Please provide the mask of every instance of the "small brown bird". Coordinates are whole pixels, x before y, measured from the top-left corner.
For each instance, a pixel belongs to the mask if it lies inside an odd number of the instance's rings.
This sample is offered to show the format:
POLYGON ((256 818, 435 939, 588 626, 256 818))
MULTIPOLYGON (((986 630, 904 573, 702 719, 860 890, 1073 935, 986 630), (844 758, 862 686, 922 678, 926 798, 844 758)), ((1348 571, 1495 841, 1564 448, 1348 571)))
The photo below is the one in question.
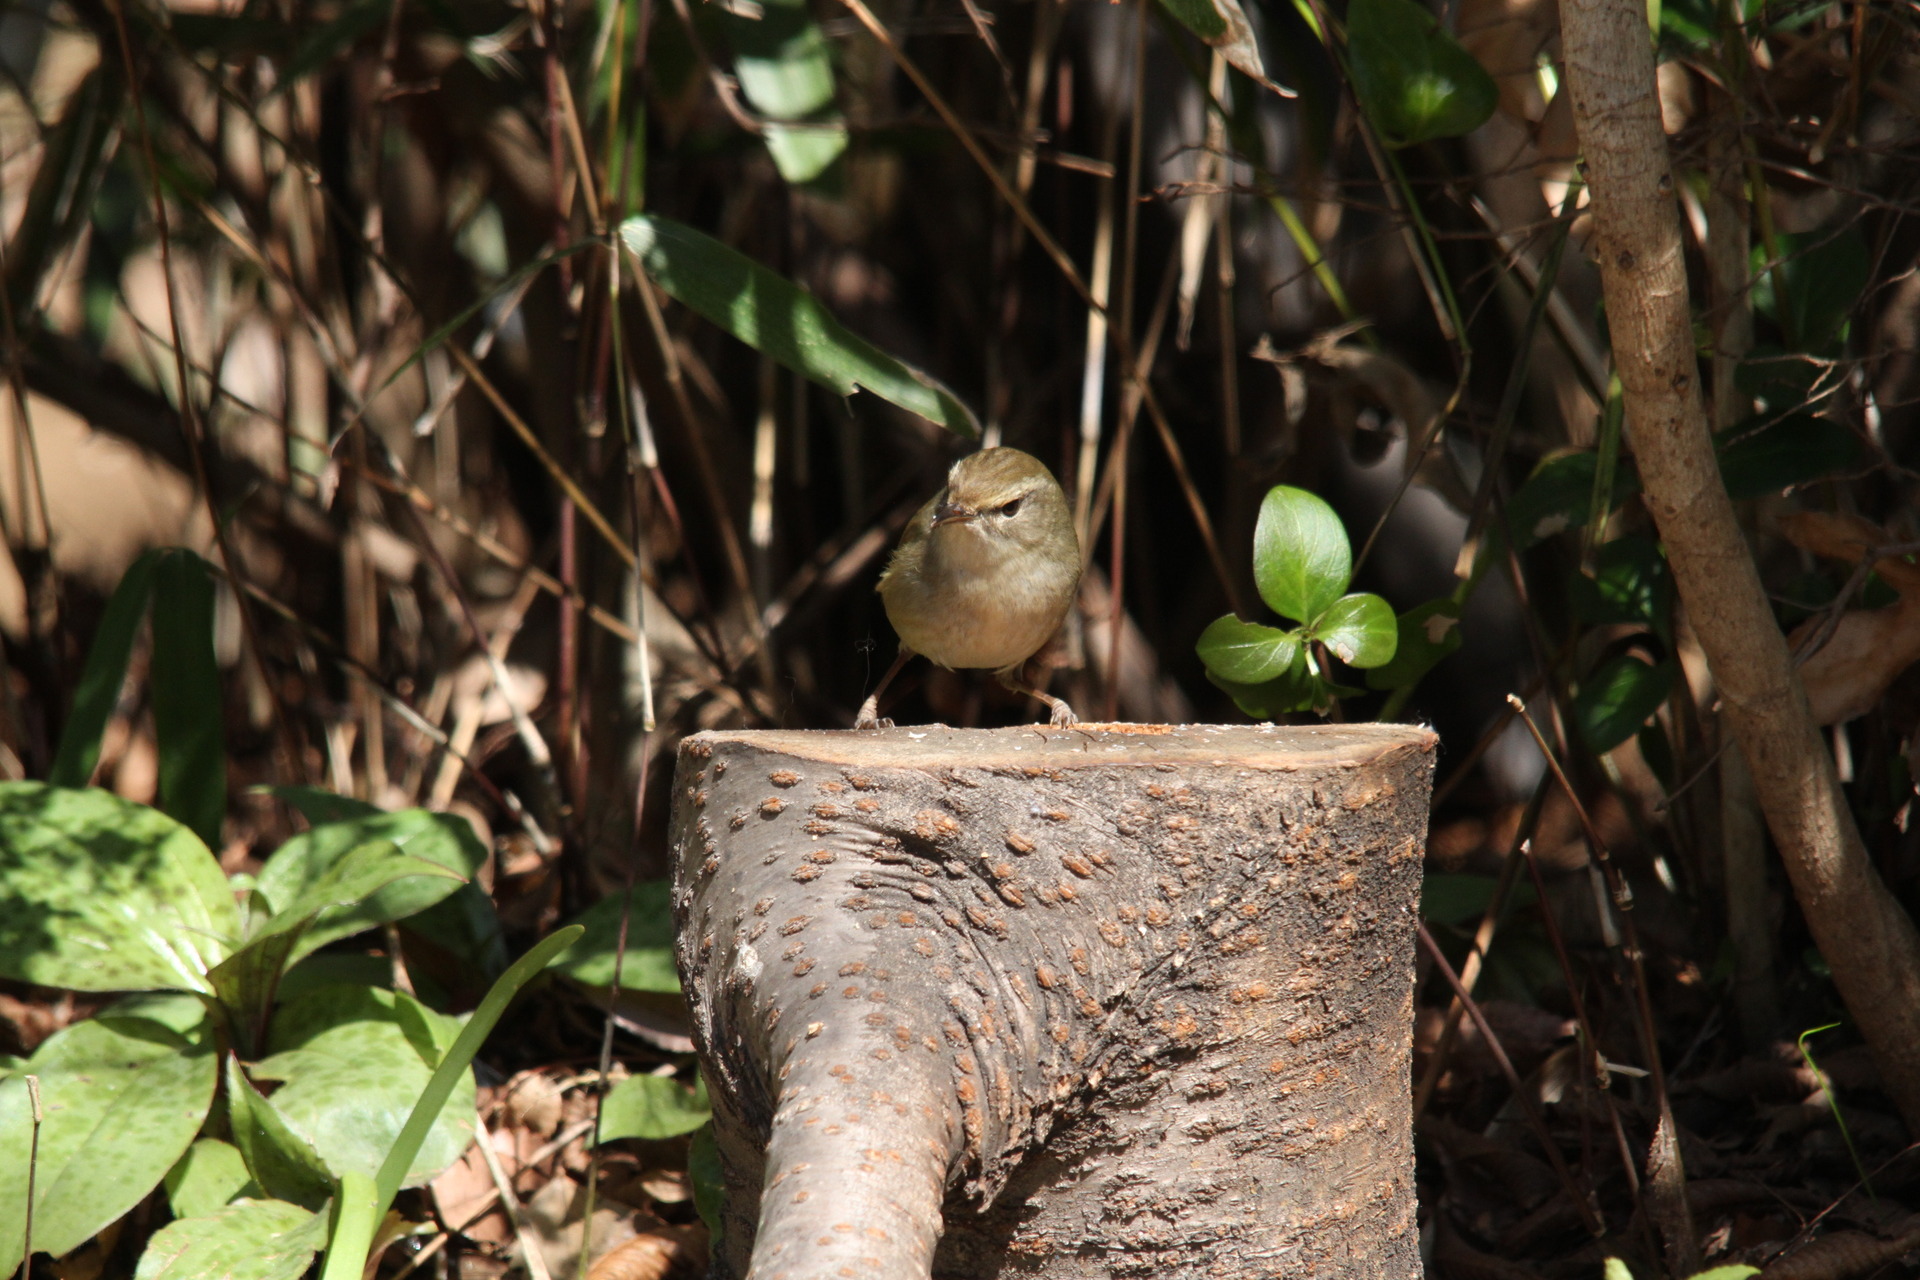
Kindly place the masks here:
POLYGON ((878 699, 895 675, 916 652, 947 669, 992 669, 1005 688, 1030 695, 1049 705, 1052 725, 1064 727, 1077 723, 1069 704, 1021 680, 1021 669, 1059 629, 1074 599, 1082 563, 1067 498, 1048 468, 1031 454, 1005 447, 986 449, 958 460, 949 471, 947 485, 917 511, 878 585, 888 617, 902 641, 899 656, 857 715, 857 728, 879 728, 878 699))

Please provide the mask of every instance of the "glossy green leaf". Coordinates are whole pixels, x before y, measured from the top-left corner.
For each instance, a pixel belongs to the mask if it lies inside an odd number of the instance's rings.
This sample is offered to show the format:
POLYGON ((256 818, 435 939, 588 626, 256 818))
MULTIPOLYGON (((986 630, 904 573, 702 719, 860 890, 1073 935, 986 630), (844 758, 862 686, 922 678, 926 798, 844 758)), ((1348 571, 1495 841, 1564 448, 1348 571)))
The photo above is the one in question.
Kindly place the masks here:
POLYGON ((260 1193, 238 1148, 230 1143, 212 1138, 199 1138, 166 1175, 164 1181, 170 1207, 176 1218, 191 1218, 213 1213, 243 1195, 258 1197, 260 1193))
POLYGON ((975 416, 943 385, 846 330, 815 298, 764 266, 692 227, 653 215, 636 215, 621 226, 621 240, 664 291, 774 361, 846 396, 863 388, 898 406, 970 439, 980 434, 975 416))
POLYGON ((1243 713, 1257 720, 1276 720, 1287 714, 1313 710, 1330 700, 1323 683, 1308 670, 1304 661, 1300 661, 1279 676, 1258 684, 1243 684, 1223 679, 1210 671, 1206 673, 1209 681, 1229 694, 1243 713))
POLYGON ((1301 641, 1298 633, 1243 621, 1230 614, 1217 619, 1204 630, 1196 645, 1196 651, 1209 671, 1235 683, 1253 685, 1273 679, 1289 668, 1300 657, 1301 641))
POLYGON ((1574 715, 1585 743, 1596 753, 1608 752, 1633 736, 1666 699, 1673 685, 1674 671, 1671 662, 1652 665, 1631 654, 1620 654, 1603 664, 1584 680, 1574 700, 1574 715))
POLYGON ((338 905, 320 912, 292 955, 295 960, 330 942, 420 912, 447 898, 460 887, 458 879, 470 879, 485 860, 486 852, 464 818, 417 809, 387 812, 367 808, 352 816, 324 822, 288 840, 264 865, 256 885, 279 913, 327 876, 329 869, 356 848, 378 841, 389 841, 408 857, 424 860, 456 873, 457 879, 419 877, 402 879, 376 891, 355 905, 338 905))
POLYGON ((1459 648, 1462 642, 1459 604, 1449 597, 1427 602, 1401 615, 1396 621, 1397 640, 1392 660, 1367 672, 1367 686, 1376 690, 1399 689, 1416 682, 1441 661, 1459 648))
MULTIPOLYGON (((1585 526, 1590 522, 1594 482, 1599 460, 1592 450, 1561 452, 1542 461, 1506 504, 1506 514, 1515 550, 1523 551, 1560 533, 1585 526)), ((1624 467, 1616 472, 1612 489, 1612 504, 1616 506, 1638 491, 1637 477, 1624 467)))
POLYGON ((131 653, 149 604, 155 565, 164 551, 154 550, 142 554, 127 568, 105 608, 75 692, 74 703, 64 727, 48 781, 62 787, 84 787, 90 783, 97 764, 102 736, 119 701, 131 653))
POLYGON ((1730 497, 1737 501, 1777 494, 1815 481, 1863 470, 1871 464, 1866 447, 1856 433, 1840 422, 1807 414, 1788 414, 1774 420, 1736 425, 1715 440, 1721 476, 1730 497))
MULTIPOLYGON (((681 989, 674 962, 670 881, 639 882, 634 886, 625 953, 620 966, 620 986, 627 990, 678 994, 681 989)), ((615 892, 582 912, 573 922, 585 928, 582 937, 553 964, 554 970, 595 989, 605 990, 612 985, 618 933, 625 895, 615 892)))
POLYGON ((1256 522, 1253 556, 1254 577, 1263 600, 1283 618, 1310 623, 1345 593, 1351 577, 1351 550, 1344 527, 1328 503, 1310 492, 1287 486, 1274 486, 1265 496, 1256 522))
POLYGON ((846 150, 849 136, 844 119, 834 107, 834 76, 828 43, 805 0, 760 0, 758 17, 749 17, 734 9, 724 15, 723 25, 735 53, 734 66, 743 94, 765 121, 764 140, 783 178, 790 183, 803 184, 818 180, 846 150))
MULTIPOLYGON (((80 1246, 150 1193, 187 1150, 212 1104, 218 1063, 199 1002, 184 995, 126 1000, 47 1039, 33 1055, 28 1068, 39 1080, 44 1120, 40 1130, 33 1216, 33 1249, 60 1255, 80 1246)), ((30 1102, 24 1075, 0 1081, 0 1274, 11 1275, 22 1257, 26 1190, 32 1135, 30 1102)))
POLYGON ((1348 51, 1355 93, 1370 118, 1391 146, 1405 146, 1434 138, 1457 136, 1476 128, 1490 117, 1498 96, 1490 75, 1439 25, 1430 10, 1412 0, 1353 0, 1348 11, 1348 51))
POLYGON ((1255 80, 1265 84, 1266 74, 1255 35, 1247 15, 1239 0, 1160 0, 1164 9, 1203 41, 1218 50, 1228 63, 1255 80))
POLYGON ((1398 631, 1397 621, 1390 605, 1380 596, 1369 593, 1354 593, 1335 601, 1312 626, 1311 638, 1323 644, 1345 663, 1358 668, 1378 667, 1390 661, 1396 651, 1398 631))
POLYGON ((214 588, 209 565, 193 552, 177 548, 164 551, 155 564, 152 591, 152 651, 150 693, 158 757, 160 808, 198 834, 210 849, 219 850, 226 803, 226 761, 223 719, 223 686, 213 646, 214 588))
POLYGON ((660 1140, 692 1132, 711 1120, 711 1110, 703 1088, 690 1089, 669 1078, 639 1075, 629 1077, 615 1085, 602 1101, 599 1128, 599 1141, 604 1142, 625 1139, 660 1140))
POLYGON ((229 1128, 251 1178, 270 1195, 315 1209, 329 1196, 334 1179, 325 1162, 307 1139, 295 1131, 273 1102, 264 1097, 241 1072, 235 1060, 228 1058, 226 1073, 229 1128))
POLYGON ((1645 534, 1631 534, 1604 543, 1594 552, 1593 575, 1576 574, 1570 582, 1570 597, 1577 618, 1590 625, 1641 624, 1665 635, 1669 625, 1674 592, 1670 570, 1657 542, 1645 534))
MULTIPOLYGON (((405 994, 364 987, 333 986, 319 989, 282 1007, 272 1021, 267 1042, 271 1055, 253 1067, 253 1078, 282 1081, 270 1100, 291 1130, 307 1141, 336 1178, 348 1168, 372 1175, 381 1165, 459 1026, 454 1020, 426 1009, 405 994)), ((448 1096, 400 1185, 423 1183, 459 1158, 471 1140, 476 1096, 470 1072, 448 1096)))
POLYGON ((208 971, 230 953, 240 924, 229 887, 212 855, 194 833, 163 814, 97 789, 73 790, 20 781, 0 785, 0 975, 43 985, 93 991, 164 989, 211 992, 208 971))
POLYGON ((135 1274, 138 1280, 300 1280, 327 1239, 327 1215, 280 1200, 245 1199, 207 1214, 175 1221, 154 1234, 143 1253, 135 1274))

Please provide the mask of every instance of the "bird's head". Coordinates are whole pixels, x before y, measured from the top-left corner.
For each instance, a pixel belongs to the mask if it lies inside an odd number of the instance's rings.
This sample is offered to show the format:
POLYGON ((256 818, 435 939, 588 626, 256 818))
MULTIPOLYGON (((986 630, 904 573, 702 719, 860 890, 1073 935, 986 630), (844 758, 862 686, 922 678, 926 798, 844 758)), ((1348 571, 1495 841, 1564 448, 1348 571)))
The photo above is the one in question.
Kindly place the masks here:
POLYGON ((960 459, 950 469, 946 488, 933 513, 933 529, 987 540, 991 545, 1038 546, 1057 543, 1063 532, 1072 538, 1071 515, 1062 488, 1040 460, 1016 448, 988 448, 960 459))

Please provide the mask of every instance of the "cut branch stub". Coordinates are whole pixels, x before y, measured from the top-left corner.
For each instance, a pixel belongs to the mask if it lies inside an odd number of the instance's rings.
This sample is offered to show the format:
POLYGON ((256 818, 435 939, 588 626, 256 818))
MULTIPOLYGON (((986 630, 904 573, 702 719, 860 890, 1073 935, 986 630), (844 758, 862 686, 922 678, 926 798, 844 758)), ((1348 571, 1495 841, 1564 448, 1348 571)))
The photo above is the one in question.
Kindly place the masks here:
POLYGON ((1409 1100, 1414 934, 1435 737, 1403 726, 1203 727, 1057 730, 701 733, 682 744, 675 794, 677 952, 713 1101, 727 1194, 714 1274, 777 1280, 1023 1274, 1071 1277, 1269 1272, 1412 1280, 1418 1273, 1409 1100))

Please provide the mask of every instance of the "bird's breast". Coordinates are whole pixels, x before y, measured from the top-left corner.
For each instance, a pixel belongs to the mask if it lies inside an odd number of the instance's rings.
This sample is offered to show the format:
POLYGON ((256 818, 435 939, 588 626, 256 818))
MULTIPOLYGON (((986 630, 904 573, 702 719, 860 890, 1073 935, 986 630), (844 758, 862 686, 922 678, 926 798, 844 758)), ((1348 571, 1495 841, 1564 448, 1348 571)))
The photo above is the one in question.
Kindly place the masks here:
POLYGON ((1002 669, 1025 661, 1044 645, 1060 625, 1073 598, 1079 566, 1055 567, 1022 549, 986 543, 971 530, 964 539, 932 538, 916 574, 890 573, 880 587, 887 613, 903 644, 940 665, 951 669, 1002 669))

